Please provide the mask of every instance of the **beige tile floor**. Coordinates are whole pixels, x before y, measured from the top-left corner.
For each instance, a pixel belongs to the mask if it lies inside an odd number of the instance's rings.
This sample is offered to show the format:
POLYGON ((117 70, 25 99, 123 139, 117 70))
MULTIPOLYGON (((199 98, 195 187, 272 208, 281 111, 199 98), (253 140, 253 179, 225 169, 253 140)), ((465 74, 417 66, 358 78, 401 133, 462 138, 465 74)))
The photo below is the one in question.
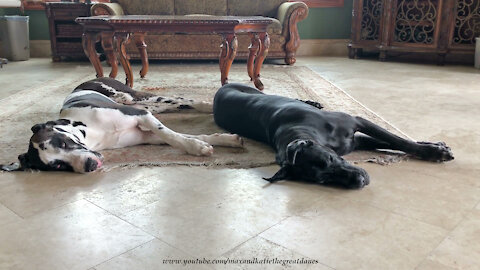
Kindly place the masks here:
MULTIPOLYGON (((0 173, 0 269, 303 269, 480 269, 480 139, 480 72, 468 66, 416 64, 324 57, 320 58, 300 58, 297 64, 309 66, 415 139, 424 140, 444 140, 452 147, 456 158, 453 162, 438 164, 410 161, 388 166, 361 164, 371 175, 371 184, 362 190, 345 190, 285 181, 274 185, 267 184, 260 178, 275 173, 275 166, 248 170, 176 167, 162 168, 144 168, 80 175, 61 173, 0 173), (252 258, 278 260, 270 264, 192 264, 184 266, 184 260, 244 260, 252 258), (312 264, 281 264, 281 260, 311 260, 312 264)), ((26 62, 12 62, 0 70, 0 100, 30 86, 34 92, 35 85, 66 76, 77 67, 89 68, 87 63, 51 63, 49 59, 32 59, 26 62)))

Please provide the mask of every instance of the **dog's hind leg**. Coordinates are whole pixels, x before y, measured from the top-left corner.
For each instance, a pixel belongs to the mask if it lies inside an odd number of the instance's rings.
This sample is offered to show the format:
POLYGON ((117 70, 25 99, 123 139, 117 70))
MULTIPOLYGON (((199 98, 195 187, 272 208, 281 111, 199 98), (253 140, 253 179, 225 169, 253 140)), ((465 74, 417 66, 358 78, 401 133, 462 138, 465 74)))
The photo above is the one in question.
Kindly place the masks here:
POLYGON ((354 150, 367 150, 388 149, 392 149, 391 145, 385 142, 371 137, 363 134, 355 134, 354 137, 354 150))
POLYGON ((388 144, 390 149, 395 150, 399 150, 425 160, 442 162, 440 161, 448 161, 453 159, 453 155, 450 148, 443 142, 434 143, 428 142, 416 142, 404 139, 394 134, 367 120, 360 117, 356 117, 358 131, 388 144))
POLYGON ((158 143, 165 143, 170 145, 176 148, 181 149, 192 155, 202 155, 209 156, 213 154, 213 147, 208 143, 193 137, 188 137, 185 135, 174 131, 165 126, 157 119, 150 113, 146 113, 148 114, 138 116, 138 125, 140 129, 147 132, 150 131, 158 137, 158 143))

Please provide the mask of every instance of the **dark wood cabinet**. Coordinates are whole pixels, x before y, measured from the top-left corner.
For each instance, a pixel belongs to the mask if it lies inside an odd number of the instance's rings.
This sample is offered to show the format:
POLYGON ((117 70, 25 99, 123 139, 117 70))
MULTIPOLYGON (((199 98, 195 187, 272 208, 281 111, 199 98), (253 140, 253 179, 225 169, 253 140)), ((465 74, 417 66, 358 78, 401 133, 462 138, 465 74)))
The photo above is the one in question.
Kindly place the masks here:
POLYGON ((59 61, 64 58, 82 58, 87 59, 83 50, 82 41, 83 28, 75 22, 75 18, 90 16, 90 10, 91 4, 67 2, 50 2, 46 4, 46 12, 49 23, 49 27, 52 55, 53 61, 59 61))
POLYGON ((438 54, 438 62, 442 65, 446 54, 453 53, 474 54, 476 37, 480 37, 480 0, 354 0, 351 42, 349 46, 349 58, 359 57, 362 53, 362 49, 380 51, 380 60, 385 60, 389 52, 403 52, 434 53, 438 54))

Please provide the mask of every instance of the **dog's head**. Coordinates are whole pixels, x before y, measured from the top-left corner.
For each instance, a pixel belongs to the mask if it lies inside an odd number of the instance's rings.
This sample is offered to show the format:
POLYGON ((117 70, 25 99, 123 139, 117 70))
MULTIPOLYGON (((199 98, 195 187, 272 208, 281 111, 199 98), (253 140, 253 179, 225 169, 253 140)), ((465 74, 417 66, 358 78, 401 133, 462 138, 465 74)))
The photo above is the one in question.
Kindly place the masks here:
POLYGON ((103 158, 101 154, 97 152, 89 150, 84 144, 85 132, 77 127, 82 123, 76 122, 72 123, 68 120, 64 119, 54 121, 50 121, 42 124, 35 124, 31 129, 33 133, 29 143, 29 147, 27 152, 18 156, 19 163, 16 169, 14 165, 10 167, 6 166, 2 169, 9 170, 25 170, 30 169, 46 171, 71 171, 81 173, 91 172, 101 167, 103 158))
POLYGON ((369 177, 365 170, 357 167, 353 166, 335 153, 332 149, 321 145, 310 140, 294 140, 287 145, 285 156, 285 160, 282 165, 282 167, 271 179, 266 179, 272 182, 283 179, 295 179, 326 184, 330 183, 335 184, 340 184, 350 188, 361 188, 369 183, 369 177))

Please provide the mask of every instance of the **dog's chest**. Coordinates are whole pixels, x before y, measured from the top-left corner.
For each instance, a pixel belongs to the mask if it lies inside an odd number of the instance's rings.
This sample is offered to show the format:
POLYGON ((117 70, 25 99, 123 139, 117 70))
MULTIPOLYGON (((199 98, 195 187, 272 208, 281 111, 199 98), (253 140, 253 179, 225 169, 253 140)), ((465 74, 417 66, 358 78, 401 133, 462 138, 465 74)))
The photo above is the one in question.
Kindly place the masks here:
POLYGON ((83 108, 71 108, 63 110, 60 115, 63 118, 81 122, 85 125, 84 129, 86 133, 85 143, 91 150, 96 150, 116 148, 118 143, 125 132, 132 129, 137 129, 138 123, 138 119, 134 116, 126 115, 119 111, 114 109, 98 108, 85 107, 83 108))

